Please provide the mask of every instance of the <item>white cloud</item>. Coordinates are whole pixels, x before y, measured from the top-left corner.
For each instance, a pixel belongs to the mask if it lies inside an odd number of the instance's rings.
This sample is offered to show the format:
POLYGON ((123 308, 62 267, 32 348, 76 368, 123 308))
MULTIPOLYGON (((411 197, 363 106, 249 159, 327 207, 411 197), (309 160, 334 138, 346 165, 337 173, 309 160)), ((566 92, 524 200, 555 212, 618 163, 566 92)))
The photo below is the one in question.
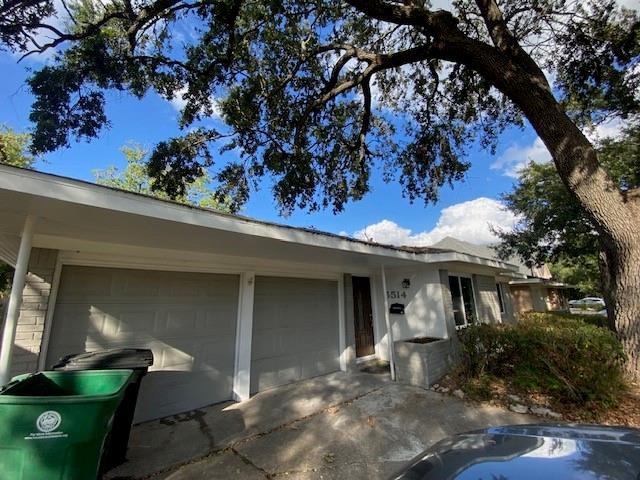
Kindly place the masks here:
POLYGON ((618 0, 618 4, 621 6, 626 7, 626 8, 638 11, 640 10, 640 2, 637 0, 618 0))
POLYGON ((550 161, 551 157, 546 147, 538 136, 532 144, 525 146, 519 145, 514 143, 499 157, 491 164, 490 168, 494 170, 501 170, 504 175, 517 178, 521 170, 530 162, 539 163, 545 163, 550 161))
POLYGON ((171 105, 179 112, 183 110, 187 103, 187 100, 182 96, 187 92, 187 88, 185 87, 179 90, 175 91, 173 97, 170 101, 171 105))
POLYGON ((607 138, 618 138, 622 133, 622 129, 625 123, 622 119, 616 117, 596 126, 595 128, 589 129, 584 132, 588 139, 592 142, 596 144, 607 138))
POLYGON ((453 2, 452 0, 433 0, 431 1, 432 9, 435 10, 439 9, 451 11, 454 9, 453 2))
POLYGON ((372 241, 383 244, 388 244, 400 246, 426 246, 431 245, 448 236, 479 244, 495 243, 497 239, 490 229, 491 226, 499 227, 505 230, 511 230, 517 222, 517 217, 500 202, 494 199, 480 197, 473 200, 453 205, 442 210, 436 226, 432 229, 421 232, 414 232, 407 228, 402 227, 390 220, 386 219, 357 231, 352 234, 355 238, 372 241))
MULTIPOLYGON (((493 170, 500 170, 503 175, 518 178, 521 170, 530 162, 539 163, 545 163, 551 161, 551 156, 541 139, 538 136, 531 145, 522 145, 514 143, 500 156, 489 166, 493 170)), ((584 129, 584 133, 590 141, 596 144, 606 138, 616 138, 620 136, 625 123, 621 118, 613 118, 590 129, 584 129)))
MULTIPOLYGON (((175 92, 173 97, 170 101, 171 104, 176 111, 180 112, 184 109, 187 104, 187 100, 183 97, 187 92, 187 87, 183 87, 175 92)), ((213 117, 217 118, 221 118, 221 112, 219 106, 216 99, 213 96, 209 98, 212 102, 213 108, 213 117)))

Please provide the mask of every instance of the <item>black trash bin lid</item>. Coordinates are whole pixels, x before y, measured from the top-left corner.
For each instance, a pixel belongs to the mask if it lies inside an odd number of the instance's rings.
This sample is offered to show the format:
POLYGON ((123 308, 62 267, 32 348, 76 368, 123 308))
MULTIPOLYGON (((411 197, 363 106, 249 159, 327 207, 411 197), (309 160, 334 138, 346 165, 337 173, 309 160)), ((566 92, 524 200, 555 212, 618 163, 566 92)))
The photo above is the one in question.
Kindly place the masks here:
POLYGON ((62 358, 52 369, 57 370, 103 369, 125 369, 146 368, 152 365, 154 360, 152 351, 148 349, 123 348, 121 349, 112 349, 68 355, 62 358))

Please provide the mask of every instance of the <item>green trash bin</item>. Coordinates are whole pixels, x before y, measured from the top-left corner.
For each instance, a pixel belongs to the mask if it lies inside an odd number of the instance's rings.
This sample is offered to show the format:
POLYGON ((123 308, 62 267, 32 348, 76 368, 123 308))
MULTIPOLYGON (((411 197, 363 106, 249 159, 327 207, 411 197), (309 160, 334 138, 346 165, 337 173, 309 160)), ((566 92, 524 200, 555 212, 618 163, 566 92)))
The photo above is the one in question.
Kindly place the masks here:
POLYGON ((132 377, 132 370, 94 370, 90 371, 48 371, 16 377, 0 391, 0 478, 20 480, 92 480, 98 477, 100 462, 105 440, 110 430, 114 414, 132 377))

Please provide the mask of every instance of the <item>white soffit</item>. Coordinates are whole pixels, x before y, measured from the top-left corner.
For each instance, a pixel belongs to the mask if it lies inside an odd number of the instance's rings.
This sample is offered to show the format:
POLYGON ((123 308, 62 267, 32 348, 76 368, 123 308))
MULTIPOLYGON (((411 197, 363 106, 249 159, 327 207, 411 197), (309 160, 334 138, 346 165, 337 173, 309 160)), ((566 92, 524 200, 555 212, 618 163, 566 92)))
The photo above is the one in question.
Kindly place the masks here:
POLYGON ((2 234, 0 234, 0 260, 14 267, 16 265, 20 242, 20 238, 17 236, 2 234))

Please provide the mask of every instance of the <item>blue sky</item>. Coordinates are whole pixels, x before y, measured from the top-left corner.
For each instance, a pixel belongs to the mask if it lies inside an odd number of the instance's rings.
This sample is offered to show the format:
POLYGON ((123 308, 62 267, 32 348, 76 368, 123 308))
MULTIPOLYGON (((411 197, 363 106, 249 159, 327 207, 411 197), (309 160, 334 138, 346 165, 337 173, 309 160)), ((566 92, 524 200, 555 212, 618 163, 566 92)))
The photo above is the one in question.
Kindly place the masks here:
MULTIPOLYGON (((374 173, 370 193, 360 202, 348 204, 343 213, 334 215, 330 210, 312 213, 298 210, 286 218, 280 217, 271 195, 269 186, 265 181, 260 191, 254 193, 242 213, 251 217, 306 227, 310 226, 330 232, 363 235, 363 229, 375 241, 397 243, 431 243, 448 233, 472 241, 485 242, 489 240, 488 223, 509 227, 513 222, 513 216, 499 211, 499 204, 485 199, 498 199, 499 195, 511 188, 514 178, 508 175, 516 165, 528 158, 542 159, 546 154, 544 148, 535 143, 537 136, 528 128, 523 131, 516 129, 505 132, 496 156, 479 149, 470 149, 471 167, 464 182, 457 183, 453 189, 446 187, 442 189, 440 201, 435 205, 425 205, 421 202, 411 203, 403 197, 398 183, 384 183, 380 172, 374 173)), ((99 138, 88 143, 75 143, 69 148, 47 155, 35 166, 39 170, 90 181, 94 179, 92 171, 112 165, 121 166, 125 163, 118 148, 133 140, 149 148, 160 140, 178 134, 176 106, 152 93, 140 100, 123 93, 113 93, 108 96, 107 114, 112 124, 99 138)), ((18 64, 15 57, 7 53, 1 53, 0 58, 0 122, 22 132, 30 129, 29 112, 32 98, 25 83, 29 69, 38 68, 42 65, 41 61, 27 60, 18 64)))

